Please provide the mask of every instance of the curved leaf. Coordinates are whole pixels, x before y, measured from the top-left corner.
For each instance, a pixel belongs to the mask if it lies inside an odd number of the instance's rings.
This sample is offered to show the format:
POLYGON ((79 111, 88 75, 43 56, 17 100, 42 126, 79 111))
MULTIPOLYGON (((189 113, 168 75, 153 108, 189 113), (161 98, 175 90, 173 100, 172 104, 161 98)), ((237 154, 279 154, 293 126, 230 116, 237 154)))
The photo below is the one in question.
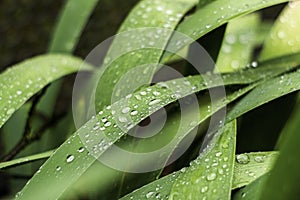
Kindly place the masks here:
MULTIPOLYGON (((249 1, 233 0, 229 1, 225 0, 219 0, 211 3, 198 10, 191 16, 187 18, 181 23, 178 26, 176 30, 182 33, 187 35, 195 40, 201 37, 209 32, 214 29, 226 23, 230 20, 243 15, 271 6, 289 1, 287 0, 257 0, 249 1)), ((177 45, 169 49, 175 49, 179 50, 192 42, 191 40, 178 42, 178 38, 172 37, 168 45, 175 45, 177 40, 177 45)), ((165 52, 162 60, 168 60, 170 53, 165 52)))
POLYGON ((255 13, 256 14, 247 15, 243 17, 236 19, 231 20, 228 24, 226 30, 221 49, 219 53, 216 65, 217 66, 216 70, 220 72, 230 72, 239 70, 244 68, 249 62, 251 58, 255 45, 257 33, 257 29, 260 23, 259 15, 255 13))
POLYGON ((210 145, 213 145, 202 152, 198 158, 191 163, 190 167, 183 171, 183 173, 178 176, 172 188, 169 199, 199 199, 208 198, 216 199, 220 198, 229 200, 231 195, 231 187, 233 179, 234 159, 236 141, 236 122, 232 121, 220 129, 210 145))
POLYGON ((82 69, 92 69, 91 67, 83 63, 81 59, 72 56, 60 55, 42 55, 25 61, 18 64, 8 69, 0 75, 0 89, 1 87, 0 96, 0 127, 5 123, 14 112, 18 109, 31 97, 45 86, 55 80, 65 75, 78 71, 82 66, 82 69))
MULTIPOLYGON (((152 64, 152 67, 144 74, 143 81, 146 84, 150 84, 156 68, 154 64, 159 63, 162 54, 169 39, 178 23, 184 14, 196 4, 198 0, 143 0, 132 10, 120 28, 119 33, 127 31, 131 31, 127 34, 116 35, 114 40, 104 61, 104 65, 102 68, 106 69, 99 80, 95 98, 96 98, 96 110, 97 112, 105 106, 109 105, 131 93, 135 84, 129 83, 123 84, 118 89, 123 92, 119 95, 117 94, 113 94, 116 84, 126 73, 135 67, 152 64), (143 28, 150 28, 152 27, 156 27, 151 30, 149 29, 143 30, 143 28), (144 59, 140 59, 142 55, 144 59)), ((134 77, 141 77, 140 70, 136 70, 136 74, 130 76, 134 77)))
POLYGON ((254 200, 259 199, 261 192, 260 188, 263 186, 270 174, 271 173, 267 173, 257 179, 256 180, 245 187, 241 189, 237 192, 234 194, 233 199, 236 200, 254 200))
MULTIPOLYGON (((273 61, 265 63, 265 67, 247 70, 236 73, 223 75, 220 83, 219 75, 211 74, 206 74, 202 76, 196 76, 173 80, 163 83, 157 84, 148 88, 145 88, 116 102, 99 113, 98 116, 93 118, 82 127, 57 150, 35 175, 20 193, 17 199, 28 199, 32 198, 32 192, 34 192, 37 198, 47 195, 50 198, 57 198, 86 171, 87 168, 102 154, 126 133, 129 129, 154 112, 166 105, 188 95, 207 88, 221 85, 238 84, 248 84, 259 79, 271 77, 290 69, 291 63, 287 64, 286 68, 278 67, 279 71, 274 68, 273 61), (87 146, 101 145, 92 150, 84 150, 87 141, 89 141, 87 146), (129 111, 133 111, 133 115, 129 117, 127 112, 123 113, 124 106, 129 111), (41 188, 41 185, 47 185, 47 188, 41 188), (267 69, 272 66, 274 71, 267 69), (46 181, 48 184, 41 184, 46 181), (139 105, 138 109, 134 105, 139 105), (261 71, 260 74, 255 72, 261 71), (218 81, 214 81, 216 77, 218 81)), ((224 100, 220 100, 217 107, 213 110, 207 109, 206 103, 202 108, 202 117, 199 123, 224 106, 251 89, 256 85, 252 85, 244 89, 240 90, 230 95, 224 100)), ((183 132, 188 133, 189 131, 183 132)))
MULTIPOLYGON (((255 181, 260 178, 248 175, 250 170, 259 172, 260 176, 267 173, 269 169, 271 169, 275 159, 277 158, 278 154, 277 152, 253 152, 247 154, 249 157, 249 162, 242 164, 235 160, 234 167, 232 189, 234 189, 242 186, 245 184, 252 184, 258 181, 255 181)), ((156 199, 157 196, 167 199, 167 198, 171 192, 172 187, 177 179, 188 169, 185 168, 181 170, 168 175, 150 183, 144 186, 121 198, 123 200, 136 200, 143 199, 146 197, 150 197, 147 199, 156 199)), ((238 157, 244 154, 239 154, 238 157)))
POLYGON ((272 152, 255 152, 243 154, 240 154, 236 156, 236 160, 234 172, 234 179, 232 189, 234 189, 242 187, 249 184, 261 176, 269 172, 272 168, 274 163, 277 158, 279 153, 274 151, 272 152))
POLYGON ((261 192, 260 199, 297 199, 299 196, 299 189, 298 185, 300 176, 299 175, 299 169, 300 165, 299 158, 299 140, 300 142, 299 131, 300 126, 299 119, 299 113, 300 109, 299 104, 299 96, 298 98, 298 103, 292 116, 289 123, 292 123, 289 127, 288 132, 284 133, 284 137, 279 149, 280 153, 277 160, 274 165, 269 177, 262 187, 260 188, 261 192))
POLYGON ((260 60, 264 60, 269 59, 273 57, 283 56, 283 55, 295 53, 300 51, 300 13, 299 11, 300 7, 300 3, 296 1, 290 2, 280 15, 276 21, 264 43, 263 49, 260 56, 260 60))
MULTIPOLYGON (((300 89, 300 75, 299 71, 297 71, 292 73, 281 76, 267 81, 257 87, 246 96, 242 100, 237 103, 227 116, 227 120, 229 121, 236 118, 249 111, 275 99, 285 95, 291 93, 300 89)), ((295 58, 299 57, 297 54, 295 58)))
POLYGON ((3 169, 16 166, 19 165, 24 164, 38 160, 43 159, 45 159, 51 156, 54 152, 54 150, 50 150, 52 151, 46 151, 48 152, 41 153, 34 155, 29 156, 20 158, 13 160, 5 162, 0 163, 0 170, 3 169))
POLYGON ((78 0, 68 0, 62 10, 61 16, 59 17, 59 21, 56 26, 52 40, 49 47, 49 52, 72 52, 78 41, 80 35, 86 23, 94 8, 98 1, 99 0, 84 0, 86 1, 78 0))

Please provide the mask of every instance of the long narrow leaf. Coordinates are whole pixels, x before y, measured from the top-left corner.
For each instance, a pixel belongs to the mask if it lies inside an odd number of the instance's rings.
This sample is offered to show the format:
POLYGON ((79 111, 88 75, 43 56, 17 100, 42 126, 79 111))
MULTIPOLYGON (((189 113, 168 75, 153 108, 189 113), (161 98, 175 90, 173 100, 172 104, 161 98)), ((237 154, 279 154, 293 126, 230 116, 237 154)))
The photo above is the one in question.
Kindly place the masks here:
MULTIPOLYGON (((99 120, 95 117, 88 122, 81 128, 56 151, 50 159, 43 165, 41 169, 25 187, 19 195, 19 199, 25 199, 32 198, 31 193, 35 192, 37 198, 47 195, 52 198, 57 198, 61 196, 63 192, 83 174, 86 170, 96 159, 92 155, 97 157, 104 153, 110 146, 127 132, 129 128, 138 123, 152 113, 166 105, 180 98, 204 89, 208 87, 213 87, 224 84, 245 84, 279 74, 276 70, 273 73, 267 70, 267 66, 273 66, 272 61, 269 63, 265 63, 266 67, 264 72, 268 72, 268 76, 261 73, 260 77, 254 75, 256 70, 264 70, 264 67, 256 69, 243 71, 236 74, 228 74, 223 76, 223 83, 213 81, 215 74, 210 74, 185 78, 167 82, 162 84, 158 84, 142 90, 119 101, 100 112, 98 116, 99 120), (127 121, 131 118, 126 118, 126 114, 121 114, 125 104, 128 105, 128 109, 133 111, 132 121, 127 121), (101 144, 87 154, 88 150, 84 150, 85 145, 90 146, 98 145, 101 144), (47 188, 41 188, 43 181, 47 181, 47 188), (241 72, 244 78, 240 80, 241 72), (177 85, 180 85, 181 90, 178 90, 177 85), (139 109, 133 106, 139 104, 139 109), (139 100, 143 95, 143 101, 139 100), (176 93, 169 89, 173 88, 176 93), (209 80, 206 84, 204 80, 209 80), (113 115, 111 109, 114 109, 113 115), (151 93, 156 90, 155 94, 151 93), (85 138, 82 142, 81 138, 85 138), (87 140, 89 144, 86 144, 87 140), (55 175, 52 175, 53 171, 55 175)), ((223 100, 220 101, 216 109, 219 109, 254 87, 250 86, 244 90, 239 91, 223 100)), ((208 117, 218 110, 208 110, 206 104, 201 112, 204 113, 202 120, 208 117)), ((291 66, 297 66, 296 62, 287 63, 285 70, 289 70, 291 66)), ((284 68, 276 67, 281 70, 284 68)))
MULTIPOLYGON (((184 14, 198 2, 195 0, 143 0, 133 9, 120 28, 119 33, 130 31, 126 34, 117 35, 104 61, 104 68, 108 67, 101 76, 99 80, 95 98, 96 98, 96 111, 100 111, 105 105, 107 106, 131 93, 137 83, 131 83, 122 84, 118 90, 117 94, 112 93, 115 89, 116 84, 128 71, 132 71, 131 77, 141 77, 145 84, 150 84, 156 68, 154 64, 159 63, 161 57, 167 44, 169 39, 178 23, 184 14), (142 78, 141 70, 131 70, 137 67, 150 64, 154 66, 145 71, 142 78), (153 28, 143 30, 143 28, 151 28, 152 26, 153 28), (140 58, 143 54, 143 59, 140 58)), ((139 78, 134 81, 139 82, 139 78)))
MULTIPOLYGON (((193 15, 187 18, 181 23, 178 26, 176 30, 182 33, 187 35, 195 40, 201 37, 209 32, 214 29, 226 23, 232 19, 236 18, 243 15, 274 5, 282 3, 287 2, 287 0, 258 0, 248 1, 234 0, 230 1, 224 0, 219 0, 211 3, 201 8, 193 15)), ((175 46, 177 47, 169 47, 172 49, 176 49, 180 50, 191 42, 190 40, 188 41, 182 41, 175 46)), ((179 39, 173 36, 169 44, 169 45, 173 45, 177 43, 172 40, 176 41, 179 39)), ((170 53, 166 52, 163 57, 163 60, 168 60, 170 53)))
POLYGON ((82 60, 71 56, 57 55, 45 55, 43 56, 39 56, 20 63, 10 68, 4 72, 0 76, 0 89, 1 87, 0 96, 0 127, 5 123, 14 112, 18 109, 31 97, 45 86, 50 83, 59 78, 65 75, 75 72, 79 70, 82 65, 83 69, 93 69, 87 65, 83 65, 82 60))
POLYGON ((236 132, 236 122, 232 121, 220 129, 216 136, 211 144, 213 147, 208 149, 201 153, 197 159, 193 161, 189 168, 184 171, 183 173, 178 176, 172 188, 170 195, 170 199, 197 199, 210 198, 214 199, 221 198, 225 200, 229 200, 231 195, 231 189, 233 178, 234 162, 235 158, 236 132))

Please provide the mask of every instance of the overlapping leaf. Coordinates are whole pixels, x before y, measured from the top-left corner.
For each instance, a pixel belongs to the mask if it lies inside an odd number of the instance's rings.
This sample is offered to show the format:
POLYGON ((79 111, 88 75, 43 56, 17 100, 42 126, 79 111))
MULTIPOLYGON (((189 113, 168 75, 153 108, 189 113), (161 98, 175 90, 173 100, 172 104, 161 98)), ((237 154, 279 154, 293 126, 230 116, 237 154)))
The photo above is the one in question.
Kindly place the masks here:
POLYGON ((83 64, 82 60, 71 56, 59 55, 46 55, 42 56, 39 56, 20 63, 10 68, 4 72, 0 76, 0 85, 1 89, 0 94, 0 127, 5 123, 12 114, 24 104, 27 100, 44 87, 48 84, 61 77, 68 74, 78 71, 82 67, 83 70, 92 69, 91 67, 86 64, 83 64))

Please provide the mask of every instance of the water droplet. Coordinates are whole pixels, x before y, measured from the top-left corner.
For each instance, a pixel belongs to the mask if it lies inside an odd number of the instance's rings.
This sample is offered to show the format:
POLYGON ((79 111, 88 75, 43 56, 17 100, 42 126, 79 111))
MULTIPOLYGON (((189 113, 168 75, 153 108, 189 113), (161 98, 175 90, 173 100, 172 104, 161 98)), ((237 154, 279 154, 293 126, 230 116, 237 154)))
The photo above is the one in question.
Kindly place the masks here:
POLYGON ((156 8, 157 11, 162 11, 163 9, 163 7, 161 6, 159 6, 157 7, 156 8))
POLYGON ((226 38, 226 42, 229 44, 234 44, 236 42, 236 38, 235 35, 228 35, 226 38))
POLYGON ((159 99, 154 99, 149 102, 149 106, 155 105, 156 104, 162 101, 159 99))
POLYGON ((216 155, 216 157, 220 157, 222 154, 222 152, 217 152, 216 155))
POLYGON ((233 60, 231 63, 232 68, 237 69, 240 65, 239 61, 237 60, 233 60))
POLYGON ((122 123, 124 123, 128 121, 126 117, 122 116, 119 116, 118 120, 122 123))
POLYGON ((142 100, 142 99, 140 95, 134 95, 137 100, 142 100))
POLYGON ((256 68, 258 66, 258 62, 254 61, 252 62, 251 63, 251 67, 256 68))
POLYGON ((217 176, 216 173, 211 173, 209 174, 208 174, 206 178, 207 178, 208 182, 209 181, 215 180, 217 176))
POLYGON ((264 157, 262 156, 256 156, 254 159, 255 161, 259 163, 264 162, 264 157))
POLYGON ((255 176, 254 172, 249 172, 249 174, 247 174, 251 177, 254 177, 255 176))
POLYGON ((58 165, 56 168, 56 171, 60 171, 61 169, 60 165, 59 167, 58 165))
POLYGON ((131 111, 130 115, 131 114, 133 116, 138 114, 138 111, 135 110, 131 111))
POLYGON ((125 114, 129 112, 130 110, 130 108, 128 107, 126 107, 122 109, 122 113, 125 114))
POLYGON ((109 127, 111 124, 111 122, 107 121, 104 125, 105 127, 109 127))
POLYGON ((93 130, 98 130, 100 126, 97 124, 95 124, 93 128, 93 130))
POLYGON ((172 10, 168 10, 167 9, 166 14, 170 15, 174 13, 173 12, 172 10))
POLYGON ((281 39, 284 39, 285 37, 285 33, 283 31, 279 31, 278 33, 278 37, 281 39))
POLYGON ((201 188, 201 193, 204 193, 208 191, 208 186, 205 186, 201 188))
POLYGON ((249 156, 245 154, 239 154, 241 155, 237 155, 236 158, 237 162, 241 164, 245 164, 249 163, 250 159, 249 161, 249 156))
POLYGON ((16 111, 14 110, 16 109, 12 108, 7 111, 7 115, 10 115, 14 113, 16 111))
POLYGON ((246 195, 247 194, 243 192, 241 195, 241 196, 243 199, 246 195))
POLYGON ((205 26, 207 30, 208 29, 211 28, 212 25, 208 24, 205 26))
POLYGON ((183 174, 186 170, 186 169, 185 167, 180 170, 183 174))
POLYGON ((224 172, 224 170, 222 169, 218 169, 218 173, 221 174, 225 173, 224 172))
POLYGON ((17 95, 21 95, 22 93, 23 92, 19 90, 15 93, 17 93, 17 95))
POLYGON ((155 96, 159 96, 161 93, 157 91, 154 91, 153 94, 155 96))
POLYGON ((152 197, 155 193, 156 192, 151 192, 153 191, 149 192, 146 194, 146 198, 148 198, 148 199, 152 197))
POLYGON ((223 145, 222 143, 222 148, 226 149, 230 146, 229 145, 228 143, 224 143, 223 145))
POLYGON ((72 162, 75 158, 73 155, 68 155, 66 161, 68 163, 72 162))
POLYGON ((84 147, 80 147, 78 150, 79 153, 81 153, 86 149, 84 147))
POLYGON ((140 94, 144 96, 147 95, 147 92, 143 91, 141 91, 140 94))

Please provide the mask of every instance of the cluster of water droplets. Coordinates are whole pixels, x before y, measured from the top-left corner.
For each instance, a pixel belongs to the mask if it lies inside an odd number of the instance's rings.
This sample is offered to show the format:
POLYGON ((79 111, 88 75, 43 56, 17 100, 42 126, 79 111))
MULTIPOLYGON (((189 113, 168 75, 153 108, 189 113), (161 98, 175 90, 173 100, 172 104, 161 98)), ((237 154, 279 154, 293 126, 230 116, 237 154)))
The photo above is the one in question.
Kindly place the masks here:
POLYGON ((69 72, 77 70, 68 66, 81 66, 78 60, 69 59, 62 56, 56 55, 50 55, 48 56, 43 56, 39 57, 26 61, 8 69, 1 74, 0 89, 1 87, 0 96, 0 125, 4 124, 9 117, 22 105, 31 97, 40 90, 46 85, 50 82, 63 75, 69 72))
MULTIPOLYGON (((246 154, 247 153, 243 154, 236 155, 236 162, 241 165, 246 165, 256 163, 257 166, 257 164, 261 164, 263 163, 267 160, 269 160, 270 159, 265 156, 267 155, 256 155, 246 154)), ((266 169, 262 170, 262 172, 258 171, 260 170, 254 170, 256 171, 251 170, 251 168, 244 170, 243 172, 250 177, 256 178, 262 174, 266 169)))
MULTIPOLYGON (((215 194, 226 192, 227 188, 227 184, 230 173, 230 165, 231 161, 230 154, 230 145, 232 141, 232 137, 223 136, 221 140, 217 143, 211 142, 211 148, 207 147, 200 155, 197 159, 191 162, 189 168, 183 168, 180 172, 184 173, 175 184, 175 188, 181 189, 192 184, 194 189, 197 189, 199 191, 190 192, 198 197, 205 199, 214 195, 215 194)), ((220 135, 218 134, 213 141, 217 141, 220 135)), ((175 195, 174 199, 176 199, 176 195, 180 196, 179 191, 178 194, 173 194, 175 195)), ((193 199, 192 194, 190 199, 193 199)))
POLYGON ((137 6, 134 10, 130 15, 128 19, 129 23, 125 23, 124 28, 129 29, 139 27, 158 27, 162 26, 162 28, 172 28, 180 19, 187 10, 195 4, 191 1, 192 2, 175 2, 177 3, 171 2, 164 2, 157 0, 150 0, 146 1, 143 1, 137 5, 137 6))

